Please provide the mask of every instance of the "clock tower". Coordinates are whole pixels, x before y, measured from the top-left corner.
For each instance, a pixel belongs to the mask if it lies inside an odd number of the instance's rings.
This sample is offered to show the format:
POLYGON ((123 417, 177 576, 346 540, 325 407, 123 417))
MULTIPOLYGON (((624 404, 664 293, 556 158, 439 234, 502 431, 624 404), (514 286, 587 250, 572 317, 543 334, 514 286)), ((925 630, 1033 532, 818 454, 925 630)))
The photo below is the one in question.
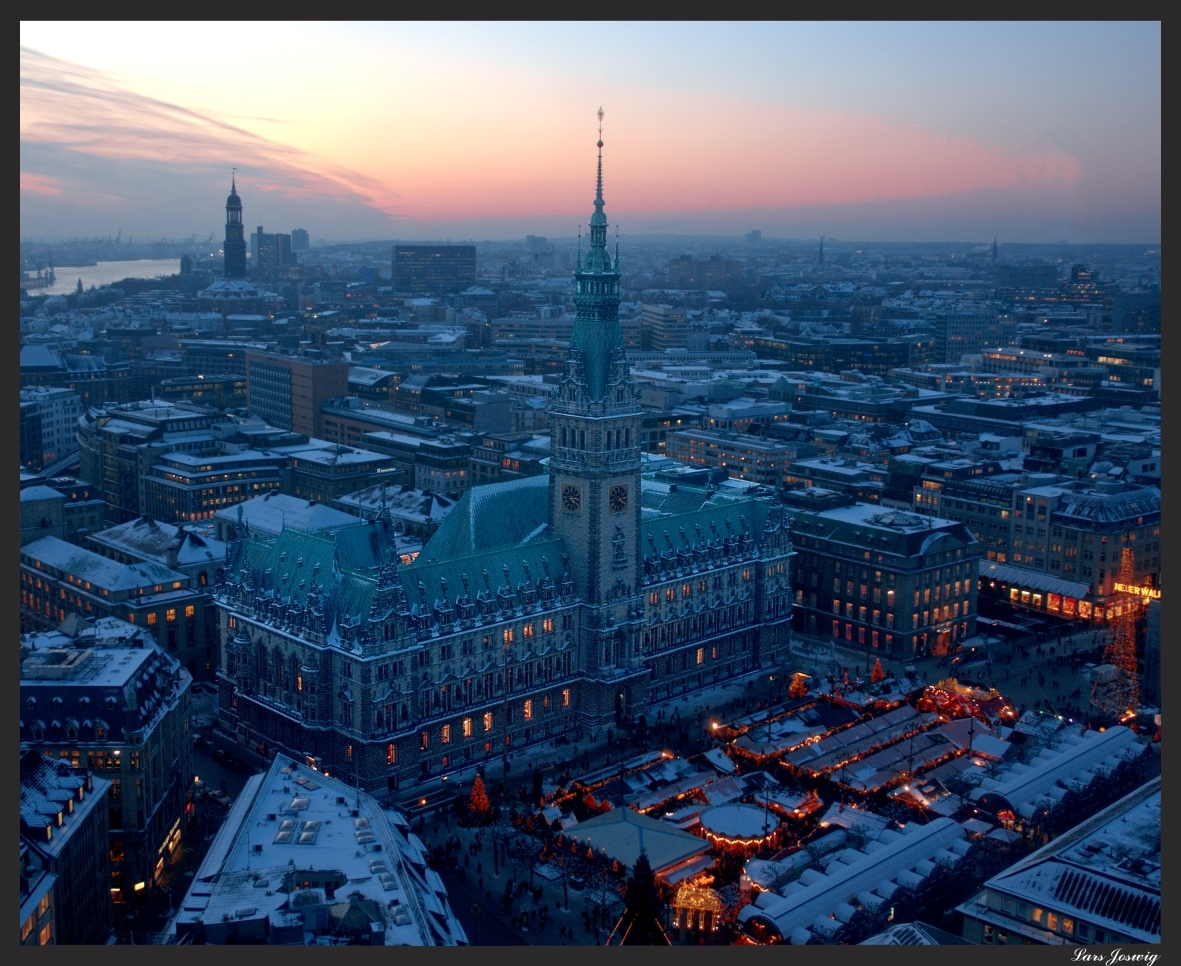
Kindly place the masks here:
POLYGON ((603 206, 601 110, 597 181, 587 254, 580 248, 574 273, 576 316, 562 380, 550 404, 549 522, 551 531, 564 539, 577 594, 585 604, 583 640, 588 644, 583 666, 608 688, 593 702, 606 717, 613 702, 616 718, 625 715, 633 700, 625 680, 640 673, 638 638, 641 575, 640 532, 640 436, 642 412, 631 379, 618 316, 621 276, 617 241, 614 259, 607 247, 607 221, 603 206))

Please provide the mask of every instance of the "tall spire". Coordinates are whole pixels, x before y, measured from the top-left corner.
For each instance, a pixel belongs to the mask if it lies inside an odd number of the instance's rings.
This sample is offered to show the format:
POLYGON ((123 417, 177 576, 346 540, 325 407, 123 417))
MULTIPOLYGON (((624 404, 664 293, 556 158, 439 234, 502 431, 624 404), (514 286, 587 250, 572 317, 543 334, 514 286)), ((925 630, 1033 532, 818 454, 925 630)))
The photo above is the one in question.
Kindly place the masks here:
POLYGON ((607 246, 607 217, 604 211, 602 153, 603 144, 602 131, 603 112, 600 107, 598 114, 597 164, 594 209, 589 226, 589 245, 585 254, 582 249, 580 230, 578 256, 575 269, 576 290, 575 294, 576 316, 570 347, 579 351, 590 400, 601 400, 606 390, 607 377, 613 352, 624 345, 618 320, 619 288, 618 268, 607 246))
POLYGON ((597 182, 595 204, 596 211, 601 211, 604 203, 602 192, 602 149, 603 145, 602 134, 602 121, 605 114, 600 106, 597 114, 599 123, 598 130, 598 136, 597 146, 598 150, 597 173, 597 182))

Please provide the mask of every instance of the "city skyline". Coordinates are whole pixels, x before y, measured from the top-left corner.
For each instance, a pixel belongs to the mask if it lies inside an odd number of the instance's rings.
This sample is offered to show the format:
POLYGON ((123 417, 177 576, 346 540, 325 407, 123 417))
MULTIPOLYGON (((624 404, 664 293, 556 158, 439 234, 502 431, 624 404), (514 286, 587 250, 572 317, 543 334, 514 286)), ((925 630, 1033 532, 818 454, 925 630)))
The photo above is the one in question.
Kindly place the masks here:
POLYGON ((46 238, 127 233, 173 236, 212 230, 207 213, 224 194, 231 166, 251 200, 250 225, 308 224, 318 238, 508 238, 534 232, 571 237, 586 214, 584 172, 594 136, 594 110, 602 103, 607 115, 603 138, 613 166, 605 191, 623 234, 736 234, 758 227, 769 237, 837 237, 901 241, 984 240, 1156 243, 1160 236, 1160 24, 910 25, 331 25, 254 28, 256 54, 247 60, 222 42, 216 25, 186 25, 187 49, 172 51, 160 25, 52 25, 21 23, 21 235, 46 238), (354 68, 346 77, 332 66, 345 61, 354 68))

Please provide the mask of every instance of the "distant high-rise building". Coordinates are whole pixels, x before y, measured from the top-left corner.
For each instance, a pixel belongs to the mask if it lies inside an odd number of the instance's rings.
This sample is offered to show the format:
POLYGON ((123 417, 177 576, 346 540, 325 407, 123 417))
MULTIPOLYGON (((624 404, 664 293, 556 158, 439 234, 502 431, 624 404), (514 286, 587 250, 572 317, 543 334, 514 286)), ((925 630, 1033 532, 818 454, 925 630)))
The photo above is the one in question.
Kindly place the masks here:
POLYGON ((256 233, 252 233, 252 242, 255 247, 255 273, 265 277, 276 275, 283 269, 295 264, 295 259, 292 253, 292 236, 287 234, 266 234, 260 224, 256 233))
POLYGON ((1011 314, 999 312, 994 306, 973 307, 970 303, 951 311, 934 313, 935 355, 939 363, 959 363, 964 355, 978 354, 985 348, 1010 345, 1016 334, 1016 320, 1011 314))
POLYGON ((819 264, 822 265, 824 264, 824 236, 821 236, 820 242, 819 253, 819 264))
POLYGON ((685 310, 666 305, 643 304, 641 322, 641 346, 647 341, 647 347, 655 351, 686 348, 688 323, 685 310))
POLYGON ((309 233, 304 229, 300 228, 292 229, 291 236, 291 250, 295 252, 309 251, 310 247, 309 233))
POLYGON ((243 279, 247 277, 246 254, 246 245, 242 217, 242 202, 236 191, 235 179, 232 179, 232 188, 226 203, 226 218, 225 239, 223 244, 224 266, 224 278, 229 279, 243 279))
POLYGON ((669 288, 703 290, 716 289, 742 278, 743 262, 726 258, 719 255, 714 255, 704 260, 698 260, 688 256, 672 259, 669 265, 669 288))
POLYGON ((1147 291, 1122 292, 1115 295, 1113 302, 1113 331, 1122 334, 1144 334, 1161 333, 1161 296, 1159 288, 1147 291))
POLYGON ((474 285, 476 280, 476 250, 474 245, 394 245, 392 253, 393 287, 395 291, 418 294, 440 294, 460 291, 474 285))

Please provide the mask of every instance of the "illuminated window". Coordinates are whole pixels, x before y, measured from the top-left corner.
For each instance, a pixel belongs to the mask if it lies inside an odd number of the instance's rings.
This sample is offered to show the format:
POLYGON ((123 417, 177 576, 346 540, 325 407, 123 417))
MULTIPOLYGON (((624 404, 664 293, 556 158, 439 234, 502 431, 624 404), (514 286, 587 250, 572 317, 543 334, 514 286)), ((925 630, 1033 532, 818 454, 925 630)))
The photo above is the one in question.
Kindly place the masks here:
POLYGON ((527 720, 531 720, 533 716, 533 704, 532 699, 526 699, 523 703, 523 708, 524 718, 527 720))
POLYGON ((150 626, 155 626, 157 623, 157 618, 158 616, 156 612, 149 612, 147 615, 147 624, 150 626))
POLYGON ((514 642, 514 629, 510 627, 503 630, 503 642, 507 644, 514 642))
POLYGON ((185 610, 185 618, 193 618, 195 614, 195 605, 186 605, 185 610))
POLYGON ((176 621, 176 608, 170 608, 166 610, 166 620, 171 623, 176 621))
POLYGON ((526 639, 534 637, 534 625, 531 623, 527 623, 522 626, 523 636, 526 639))
POLYGON ((562 707, 570 707, 570 691, 568 688, 562 690, 562 707))
POLYGON ((425 750, 429 748, 429 735, 428 731, 424 730, 420 733, 420 749, 425 750))
POLYGON ((691 592, 691 586, 688 582, 682 585, 682 597, 686 597, 690 596, 691 592))
POLYGON ((493 727, 493 712, 485 712, 483 716, 483 727, 485 732, 490 732, 493 727))
POLYGON ((391 743, 387 745, 386 761, 388 766, 396 765, 397 756, 396 751, 396 745, 391 743))
POLYGON ((443 744, 449 744, 451 739, 451 728, 450 724, 445 724, 441 726, 441 740, 443 744))
POLYGON ((462 733, 464 738, 471 738, 473 730, 471 718, 464 718, 462 722, 462 733))
POLYGON ((675 600, 676 593, 674 587, 668 587, 665 592, 666 600, 670 601, 675 600))
POLYGON ((649 603, 652 605, 656 605, 658 602, 658 593, 654 591, 649 594, 649 603))
POLYGON ((553 622, 552 618, 546 618, 543 622, 543 629, 544 633, 552 633, 554 628, 553 622))
POLYGON ((696 652, 696 663, 699 665, 703 664, 704 660, 704 648, 698 648, 696 652))

